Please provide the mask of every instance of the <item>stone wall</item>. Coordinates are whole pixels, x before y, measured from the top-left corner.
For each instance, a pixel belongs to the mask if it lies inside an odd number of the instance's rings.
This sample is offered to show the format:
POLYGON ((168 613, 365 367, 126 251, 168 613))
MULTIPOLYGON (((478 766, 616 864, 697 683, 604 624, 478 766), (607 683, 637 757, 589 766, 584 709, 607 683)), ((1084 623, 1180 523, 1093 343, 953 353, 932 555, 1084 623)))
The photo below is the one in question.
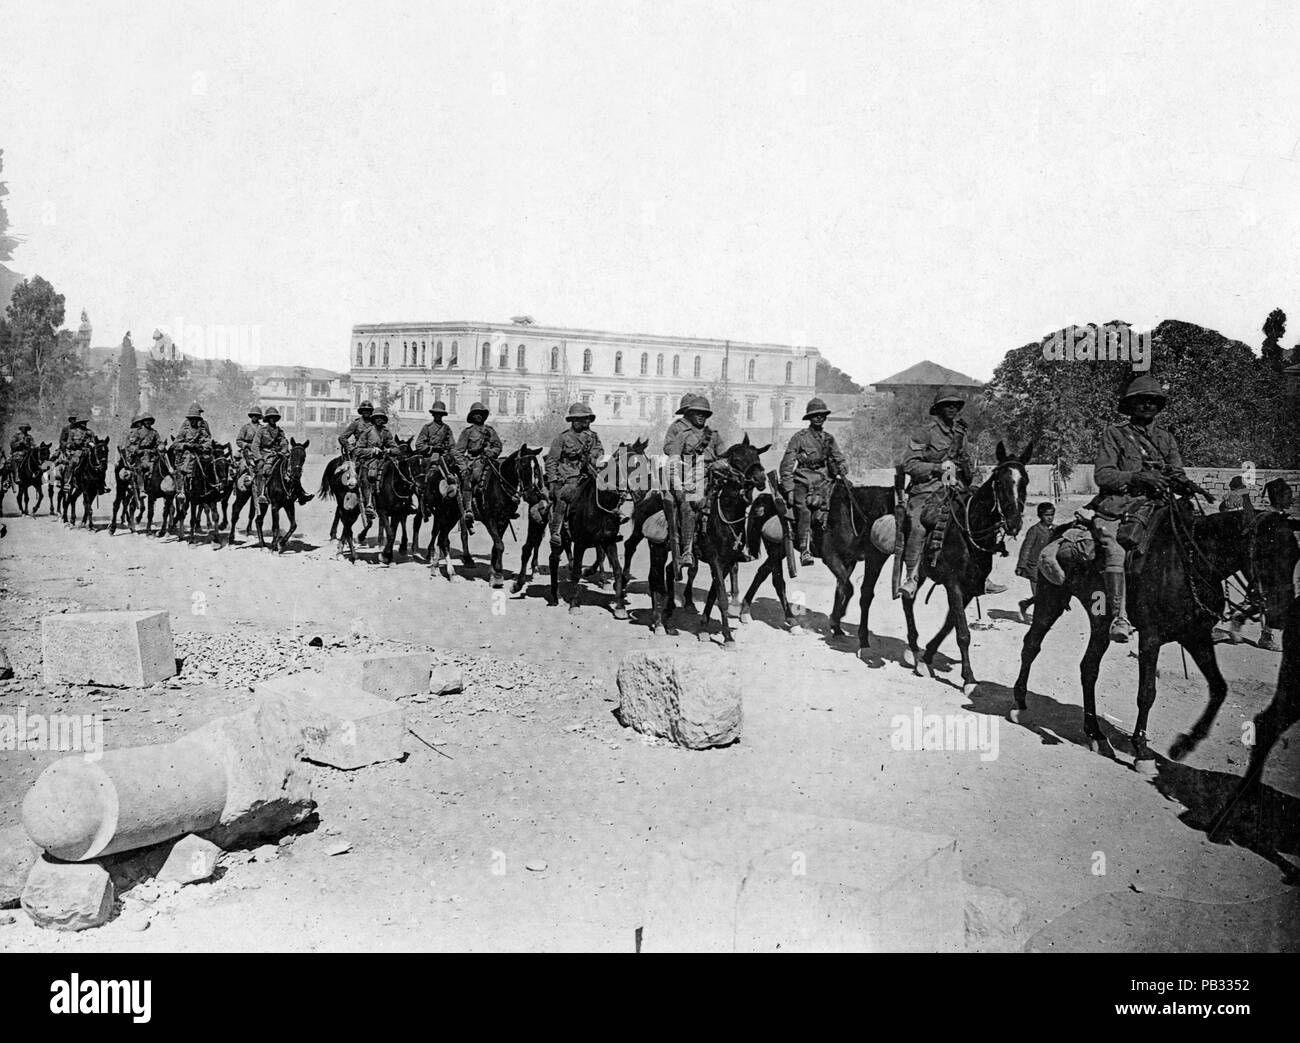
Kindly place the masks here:
POLYGON ((1230 479, 1237 475, 1242 475, 1246 480, 1252 501, 1257 506, 1263 505, 1264 501, 1263 487, 1275 478, 1281 477, 1285 479, 1295 495, 1300 499, 1300 471, 1290 470, 1256 469, 1252 480, 1240 467, 1210 468, 1186 467, 1186 472, 1189 478, 1196 482, 1216 497, 1221 497, 1227 492, 1230 479))

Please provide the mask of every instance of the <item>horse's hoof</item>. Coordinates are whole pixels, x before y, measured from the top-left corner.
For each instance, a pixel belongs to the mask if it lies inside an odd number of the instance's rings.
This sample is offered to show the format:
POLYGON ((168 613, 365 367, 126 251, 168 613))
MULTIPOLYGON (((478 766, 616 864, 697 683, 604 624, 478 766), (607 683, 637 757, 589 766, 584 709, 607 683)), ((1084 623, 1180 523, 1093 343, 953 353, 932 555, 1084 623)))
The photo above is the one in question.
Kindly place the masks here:
POLYGON ((752 622, 752 616, 749 609, 742 609, 739 615, 738 619, 740 623, 748 623, 752 622))
POLYGON ((724 640, 721 646, 722 650, 727 651, 735 651, 738 647, 733 638, 727 637, 724 640))
POLYGON ((570 615, 578 613, 579 608, 578 604, 574 603, 570 603, 568 607, 568 612, 570 615))
POLYGON ((1013 707, 1007 711, 1007 718, 1010 723, 1016 724, 1020 724, 1026 711, 1019 707, 1013 707))
POLYGON ((846 636, 839 625, 832 623, 829 629, 830 636, 837 637, 842 637, 846 636))
POLYGON ((1154 778, 1158 773, 1158 764, 1155 757, 1149 754, 1145 756, 1140 756, 1134 760, 1133 768, 1136 773, 1145 778, 1154 778))
POLYGON ((491 587, 494 589, 501 589, 504 585, 504 580, 499 576, 492 576, 490 582, 491 587))
POLYGON ((622 607, 615 607, 613 611, 613 615, 615 619, 624 620, 628 618, 628 612, 626 608, 622 607))
POLYGON ((963 695, 967 698, 971 698, 975 693, 978 686, 978 682, 968 682, 963 685, 963 695))
POLYGON ((1170 748, 1170 758, 1175 761, 1181 761, 1194 750, 1197 744, 1188 734, 1182 733, 1176 737, 1170 748))
POLYGON ((910 649, 905 649, 901 655, 900 660, 903 666, 908 668, 912 668, 916 666, 916 659, 910 649))
POLYGON ((925 674, 920 663, 918 662, 913 665, 912 670, 914 676, 924 678, 925 674))

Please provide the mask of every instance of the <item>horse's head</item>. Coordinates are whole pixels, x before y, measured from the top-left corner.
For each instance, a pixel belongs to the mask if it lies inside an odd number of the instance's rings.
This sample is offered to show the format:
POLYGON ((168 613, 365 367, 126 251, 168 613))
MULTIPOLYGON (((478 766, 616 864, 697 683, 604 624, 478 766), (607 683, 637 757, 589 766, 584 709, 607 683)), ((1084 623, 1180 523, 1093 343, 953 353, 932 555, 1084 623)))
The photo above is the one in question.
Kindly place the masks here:
POLYGON ((761 490, 766 484, 765 472, 760 457, 771 448, 770 444, 759 447, 751 444, 747 432, 741 442, 734 445, 725 452, 724 457, 736 474, 740 475, 744 483, 761 490))
POLYGON ((52 443, 48 442, 43 442, 38 445, 36 456, 38 462, 44 464, 50 460, 52 447, 52 443))
POLYGON ((288 477, 295 482, 299 480, 305 464, 306 452, 310 439, 300 443, 296 442, 291 436, 290 441, 290 450, 287 463, 288 477))
POLYGON ((109 437, 105 436, 104 438, 94 438, 90 453, 90 457, 96 470, 102 472, 107 469, 109 456, 109 437))
POLYGON ((1031 458, 1034 446, 1032 440, 1018 456, 1009 454, 1001 440, 996 445, 996 464, 986 484, 991 486, 996 514, 1000 515, 1007 535, 1015 537, 1021 529, 1028 484, 1027 464, 1031 458))
POLYGON ((530 447, 526 443, 507 458, 520 496, 531 505, 545 497, 545 475, 540 459, 542 447, 530 447))

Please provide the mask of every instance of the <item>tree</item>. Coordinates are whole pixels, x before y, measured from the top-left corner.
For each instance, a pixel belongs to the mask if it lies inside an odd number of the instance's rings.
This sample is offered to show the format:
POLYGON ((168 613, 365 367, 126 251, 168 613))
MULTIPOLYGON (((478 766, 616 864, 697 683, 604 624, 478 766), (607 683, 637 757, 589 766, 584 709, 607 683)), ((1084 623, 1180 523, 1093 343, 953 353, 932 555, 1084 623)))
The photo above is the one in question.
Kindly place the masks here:
MULTIPOLYGON (((23 409, 35 425, 52 425, 58 416, 70 409, 84 408, 74 399, 84 391, 82 366, 69 334, 60 337, 60 329, 65 316, 65 302, 48 281, 38 275, 17 284, 5 312, 5 331, 0 341, 4 346, 4 356, 0 360, 0 371, 9 377, 8 393, 5 398, 5 409, 23 409)), ((1 418, 7 422, 11 416, 1 418)))
POLYGON ((124 336, 119 355, 117 377, 118 405, 119 412, 124 416, 134 416, 139 410, 140 387, 137 361, 129 330, 124 336))
POLYGON ((842 394, 860 394, 864 389, 848 375, 823 357, 819 357, 817 362, 815 380, 815 390, 819 393, 842 394))
POLYGON ((165 424, 179 424, 187 407, 196 395, 196 388, 190 376, 190 361, 180 354, 174 359, 150 358, 147 367, 148 378, 152 389, 151 410, 158 419, 157 427, 162 430, 165 424))
MULTIPOLYGON (((928 422, 934 389, 908 388, 891 394, 886 404, 875 409, 860 409, 854 413, 848 430, 841 440, 841 447, 853 471, 894 467, 903 461, 913 436, 928 422)), ((969 428, 966 447, 976 465, 991 459, 998 438, 995 432, 988 430, 987 407, 982 394, 970 394, 961 414, 969 428)))
POLYGON ((1281 372, 1285 365, 1283 349, 1280 342, 1285 333, 1286 325, 1286 314, 1279 308, 1275 308, 1267 317, 1262 328, 1265 338, 1261 351, 1261 356, 1272 368, 1276 372, 1281 372))
MULTIPOLYGON (((708 399, 713 412, 708 421, 708 426, 720 435, 724 446, 729 447, 741 439, 740 408, 740 401, 731 394, 727 385, 714 381, 703 392, 708 399)), ((662 431, 665 423, 658 428, 662 431)), ((660 418, 666 422, 667 417, 660 418)))
POLYGON ((247 410, 257 402, 256 385, 251 375, 236 362, 227 359, 221 361, 214 381, 207 393, 207 400, 203 403, 207 412, 206 418, 215 437, 223 437, 222 433, 237 430, 246 420, 247 410))

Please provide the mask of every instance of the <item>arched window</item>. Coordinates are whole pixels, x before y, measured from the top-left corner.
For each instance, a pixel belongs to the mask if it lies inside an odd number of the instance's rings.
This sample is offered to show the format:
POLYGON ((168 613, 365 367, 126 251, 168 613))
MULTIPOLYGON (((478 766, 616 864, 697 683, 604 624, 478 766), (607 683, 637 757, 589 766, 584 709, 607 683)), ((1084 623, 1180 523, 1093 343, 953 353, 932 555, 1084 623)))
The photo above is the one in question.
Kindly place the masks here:
POLYGON ((550 370, 554 372, 559 370, 559 350, 558 346, 553 346, 550 353, 550 370))
POLYGON ((491 360, 491 351, 489 342, 482 345, 482 358, 481 362, 482 368, 486 369, 490 368, 491 360))
POLYGON ((614 372, 617 375, 623 373, 623 353, 620 351, 615 353, 614 372))
POLYGON ((404 368, 408 366, 408 346, 407 342, 402 342, 402 367, 404 368))
POLYGON ((672 374, 675 378, 680 375, 680 356, 674 355, 672 359, 672 374))
POLYGON ((427 344, 425 341, 421 341, 420 348, 420 365, 422 368, 427 367, 427 344))
POLYGON ((359 367, 363 365, 363 346, 361 342, 357 342, 356 348, 355 365, 359 367))
POLYGON ((451 343, 448 365, 450 367, 458 366, 458 342, 453 340, 451 343))
POLYGON ((664 356, 662 353, 657 355, 656 360, 656 376, 664 376, 664 356))
POLYGON ((369 348, 369 366, 372 368, 376 366, 376 355, 377 349, 376 344, 372 342, 369 348))
POLYGON ((648 353, 642 352, 640 359, 640 375, 648 375, 649 356, 648 353))
POLYGON ((588 373, 592 371, 592 367, 593 357, 590 349, 585 349, 583 355, 583 372, 588 373))
POLYGON ((785 383, 791 383, 793 379, 793 361, 787 361, 785 365, 785 383))
POLYGON ((504 342, 500 345, 498 368, 504 369, 509 367, 509 347, 508 343, 504 342))
POLYGON ((390 365, 390 347, 389 342, 385 341, 383 345, 382 354, 382 366, 387 369, 390 365))
POLYGON ((698 379, 701 375, 701 357, 696 354, 693 364, 693 376, 698 379))
POLYGON ((523 344, 519 344, 517 348, 517 367, 520 371, 526 369, 526 346, 523 344))
POLYGON ((443 364, 443 344, 441 341, 437 341, 435 345, 434 360, 434 366, 439 367, 443 364))

